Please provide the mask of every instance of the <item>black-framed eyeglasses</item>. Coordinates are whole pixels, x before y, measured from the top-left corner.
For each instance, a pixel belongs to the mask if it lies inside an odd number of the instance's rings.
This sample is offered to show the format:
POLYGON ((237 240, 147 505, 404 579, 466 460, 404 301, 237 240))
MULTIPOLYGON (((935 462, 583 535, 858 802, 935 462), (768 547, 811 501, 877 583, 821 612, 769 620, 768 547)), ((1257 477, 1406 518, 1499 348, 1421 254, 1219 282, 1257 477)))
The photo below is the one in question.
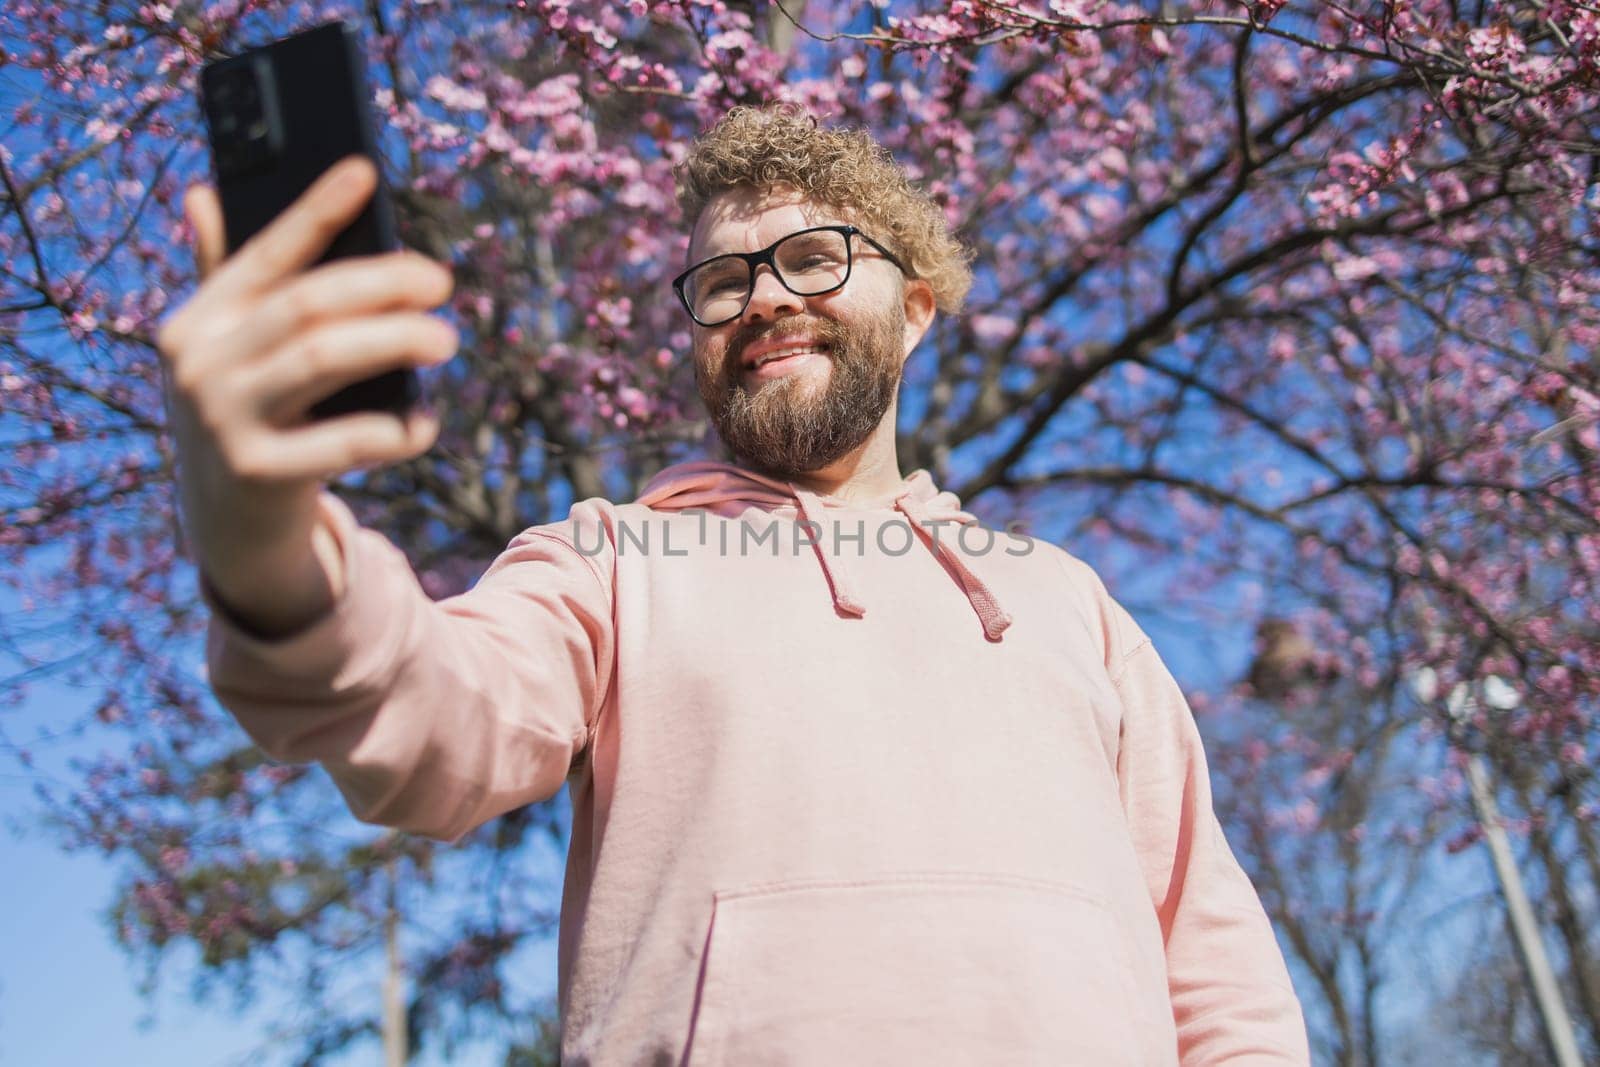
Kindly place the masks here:
POLYGON ((745 253, 728 253, 694 264, 673 280, 672 286, 689 315, 700 327, 717 327, 742 316, 752 295, 757 267, 766 264, 786 289, 799 296, 817 296, 835 291, 847 284, 853 264, 853 237, 860 237, 909 277, 910 272, 892 252, 855 226, 842 224, 809 228, 789 234, 760 251, 745 253))

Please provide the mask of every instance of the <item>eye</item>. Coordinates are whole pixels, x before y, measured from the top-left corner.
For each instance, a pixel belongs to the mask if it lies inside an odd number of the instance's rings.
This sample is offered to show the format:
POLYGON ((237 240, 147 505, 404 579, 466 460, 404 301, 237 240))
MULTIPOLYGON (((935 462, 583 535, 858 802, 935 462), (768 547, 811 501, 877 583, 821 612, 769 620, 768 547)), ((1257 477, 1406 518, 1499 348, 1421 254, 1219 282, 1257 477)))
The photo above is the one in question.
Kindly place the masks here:
POLYGON ((845 262, 848 250, 841 235, 825 231, 817 233, 797 235, 780 247, 778 257, 781 268, 789 273, 799 273, 815 271, 830 271, 842 267, 845 262))
POLYGON ((713 295, 724 294, 742 289, 746 283, 747 275, 741 262, 710 264, 696 273, 694 280, 695 290, 703 295, 713 295))

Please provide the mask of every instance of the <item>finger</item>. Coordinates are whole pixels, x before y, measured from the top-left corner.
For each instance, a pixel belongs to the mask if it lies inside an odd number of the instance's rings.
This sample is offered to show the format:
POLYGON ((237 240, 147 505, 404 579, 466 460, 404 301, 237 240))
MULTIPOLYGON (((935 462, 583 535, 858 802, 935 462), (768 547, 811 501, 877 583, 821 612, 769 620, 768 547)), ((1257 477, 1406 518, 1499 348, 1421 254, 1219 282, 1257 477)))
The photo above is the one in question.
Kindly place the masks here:
POLYGON ((197 271, 202 282, 214 271, 226 254, 224 222, 218 197, 213 189, 204 185, 193 185, 187 191, 184 198, 184 212, 195 234, 194 253, 197 271))
POLYGON ((282 481, 328 479, 355 468, 400 462, 424 453, 437 438, 439 426, 436 416, 422 411, 411 411, 402 416, 385 413, 357 413, 320 421, 272 435, 267 458, 258 473, 265 480, 282 481))
POLYGON ((330 323, 284 345, 271 356, 248 369, 245 388, 256 404, 256 410, 270 421, 284 423, 301 418, 311 405, 345 386, 396 368, 433 366, 452 357, 459 343, 455 329, 436 317, 420 313, 400 312, 330 323))
POLYGON ((374 257, 344 259, 312 269, 271 292, 239 327, 239 342, 251 352, 268 352, 316 324, 398 310, 427 310, 448 301, 454 283, 449 269, 415 252, 400 252, 374 257))
POLYGON ((366 157, 347 157, 322 174, 311 186, 270 224, 254 236, 218 269, 215 288, 219 294, 229 296, 259 292, 313 263, 343 229, 360 214, 376 187, 376 170, 366 157))

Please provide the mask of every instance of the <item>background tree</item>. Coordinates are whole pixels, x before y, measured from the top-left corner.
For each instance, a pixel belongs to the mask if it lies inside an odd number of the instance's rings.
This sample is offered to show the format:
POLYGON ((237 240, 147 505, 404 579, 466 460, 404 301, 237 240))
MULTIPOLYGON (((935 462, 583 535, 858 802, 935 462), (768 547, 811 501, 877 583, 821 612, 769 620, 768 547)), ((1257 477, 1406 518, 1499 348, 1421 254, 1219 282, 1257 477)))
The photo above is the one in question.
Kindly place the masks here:
MULTIPOLYGON (((509 1049, 533 1047, 544 975, 527 962, 554 919, 562 802, 498 819, 452 850, 330 819, 337 802, 320 771, 264 764, 205 695, 196 649, 204 622, 175 522, 153 331, 193 281, 177 199, 206 169, 193 93, 203 59, 339 13, 366 24, 406 241, 454 265, 464 355, 430 383, 445 416, 440 445, 418 461, 340 484, 360 516, 402 545, 436 596, 462 589, 513 535, 591 494, 625 498, 662 464, 715 448, 694 398, 684 323, 664 285, 684 260, 669 171, 691 136, 728 104, 786 97, 874 131, 911 167, 978 253, 978 283, 967 315, 942 322, 908 367, 899 446, 908 469, 925 466, 995 524, 1015 519, 1093 562, 1146 622, 1202 618, 1237 661, 1261 620, 1275 620, 1309 646, 1273 692, 1236 691, 1217 670, 1192 695, 1236 795, 1234 839, 1277 908, 1328 1058, 1352 1062, 1399 1038, 1371 1007, 1393 983, 1368 965, 1412 928, 1407 894, 1370 893, 1374 870, 1448 878, 1434 840, 1468 843, 1471 825, 1438 710, 1396 697, 1404 679, 1430 666, 1444 688, 1495 674, 1522 694, 1516 708, 1478 717, 1470 743, 1492 747, 1506 810, 1521 820, 1562 959, 1582 960, 1571 932, 1592 928, 1596 881, 1595 701, 1600 682, 1600 397, 1592 351, 1600 337, 1600 13, 1581 2, 1316 2, 891 4, 437 0, 13 3, 0 12, 0 115, 0 434, 14 460, 0 471, 0 550, 22 611, 0 619, 14 702, 46 671, 94 694, 42 724, 0 718, 0 741, 17 761, 63 733, 103 753, 40 799, 68 846, 101 850, 122 876, 113 911, 127 946, 154 964, 178 943, 200 948, 199 980, 236 990, 283 967, 314 997, 377 954, 389 876, 399 870, 414 988, 413 1027, 422 1043, 490 1032, 509 1049), (1316 807, 1308 828, 1269 816, 1305 797, 1316 807)), ((305 1061, 377 1031, 377 1004, 348 1003, 303 1038, 305 1061)), ((1593 998, 1594 977, 1564 963, 1574 996, 1593 998)))

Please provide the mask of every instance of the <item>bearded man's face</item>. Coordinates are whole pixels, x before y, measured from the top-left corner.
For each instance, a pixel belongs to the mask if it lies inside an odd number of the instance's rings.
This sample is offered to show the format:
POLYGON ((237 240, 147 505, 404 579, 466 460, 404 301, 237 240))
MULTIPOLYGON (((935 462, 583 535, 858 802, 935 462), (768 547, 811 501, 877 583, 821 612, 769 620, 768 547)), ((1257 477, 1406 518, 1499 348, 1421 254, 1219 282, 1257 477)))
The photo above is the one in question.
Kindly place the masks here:
MULTIPOLYGON (((697 386, 719 436, 741 462, 769 476, 787 479, 828 466, 865 442, 892 409, 911 342, 903 305, 904 281, 897 267, 856 236, 850 278, 842 289, 819 296, 801 297, 787 290, 767 267, 758 268, 749 304, 742 316, 722 326, 694 329, 693 351, 697 386)), ((695 261, 726 253, 756 251, 798 230, 846 221, 792 193, 741 191, 715 197, 696 228, 695 261)))

